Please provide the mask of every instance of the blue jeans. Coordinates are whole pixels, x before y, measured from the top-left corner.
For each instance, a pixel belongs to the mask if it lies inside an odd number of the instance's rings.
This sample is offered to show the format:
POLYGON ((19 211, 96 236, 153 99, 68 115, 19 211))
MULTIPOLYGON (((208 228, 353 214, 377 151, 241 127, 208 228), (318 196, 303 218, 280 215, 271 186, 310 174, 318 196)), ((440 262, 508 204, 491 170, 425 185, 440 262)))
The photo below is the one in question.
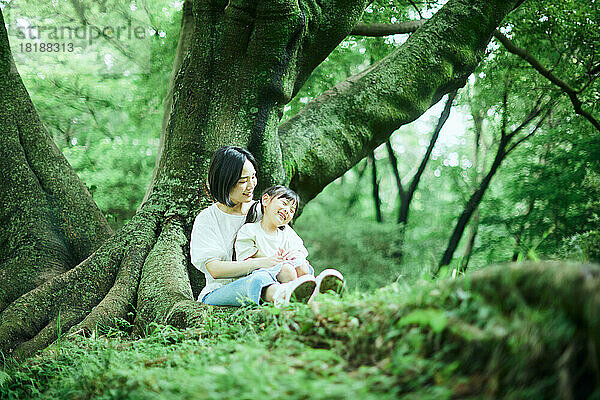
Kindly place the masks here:
POLYGON ((253 271, 250 275, 240 278, 209 293, 202 299, 202 303, 210 305, 225 306, 239 306, 249 304, 260 304, 262 290, 267 287, 277 282, 276 278, 268 271, 263 269, 253 271))

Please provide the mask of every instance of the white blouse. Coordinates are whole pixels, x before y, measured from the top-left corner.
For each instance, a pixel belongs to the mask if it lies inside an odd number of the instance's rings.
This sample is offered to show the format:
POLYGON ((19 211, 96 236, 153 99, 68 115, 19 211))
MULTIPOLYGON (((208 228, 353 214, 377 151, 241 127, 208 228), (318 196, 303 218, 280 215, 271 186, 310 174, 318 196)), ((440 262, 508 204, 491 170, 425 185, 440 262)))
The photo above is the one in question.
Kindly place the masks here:
POLYGON ((219 209, 216 202, 199 213, 195 219, 191 233, 190 250, 191 262, 198 269, 203 272, 206 278, 206 283, 197 300, 201 301, 204 296, 213 291, 239 278, 221 278, 217 279, 213 278, 206 268, 206 263, 213 260, 232 261, 234 240, 238 230, 245 222, 246 216, 229 214, 219 209))
POLYGON ((288 224, 282 229, 277 229, 276 233, 272 235, 264 231, 261 226, 260 222, 244 224, 238 231, 235 243, 235 252, 237 260, 245 260, 249 258, 268 257, 275 255, 280 248, 284 250, 295 250, 301 253, 301 258, 305 259, 308 255, 308 252, 303 244, 302 240, 288 224))

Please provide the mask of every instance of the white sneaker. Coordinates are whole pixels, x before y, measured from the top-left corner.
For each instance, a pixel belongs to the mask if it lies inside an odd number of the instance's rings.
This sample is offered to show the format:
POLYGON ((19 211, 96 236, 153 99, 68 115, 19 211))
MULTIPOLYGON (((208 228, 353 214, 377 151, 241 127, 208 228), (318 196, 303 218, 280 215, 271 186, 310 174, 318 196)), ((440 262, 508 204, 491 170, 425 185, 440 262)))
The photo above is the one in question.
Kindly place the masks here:
POLYGON ((304 275, 294 280, 281 284, 277 287, 273 296, 273 302, 275 307, 280 308, 286 305, 291 301, 295 301, 305 303, 307 303, 315 291, 317 284, 315 278, 309 275, 304 275))
POLYGON ((332 291, 340 295, 343 292, 345 283, 343 276, 340 272, 334 269, 324 269, 316 278, 316 288, 313 295, 309 301, 312 301, 314 297, 318 293, 325 293, 329 291, 332 291))

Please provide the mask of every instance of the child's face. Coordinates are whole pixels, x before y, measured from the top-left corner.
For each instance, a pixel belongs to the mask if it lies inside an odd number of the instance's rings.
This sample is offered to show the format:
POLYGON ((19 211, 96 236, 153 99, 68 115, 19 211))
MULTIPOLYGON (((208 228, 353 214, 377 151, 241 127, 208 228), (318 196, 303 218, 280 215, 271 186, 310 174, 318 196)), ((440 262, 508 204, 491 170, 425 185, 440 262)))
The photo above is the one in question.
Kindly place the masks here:
POLYGON ((279 227, 288 224, 294 216, 296 209, 296 204, 294 200, 282 197, 272 197, 265 195, 262 199, 264 210, 263 218, 267 218, 279 227))

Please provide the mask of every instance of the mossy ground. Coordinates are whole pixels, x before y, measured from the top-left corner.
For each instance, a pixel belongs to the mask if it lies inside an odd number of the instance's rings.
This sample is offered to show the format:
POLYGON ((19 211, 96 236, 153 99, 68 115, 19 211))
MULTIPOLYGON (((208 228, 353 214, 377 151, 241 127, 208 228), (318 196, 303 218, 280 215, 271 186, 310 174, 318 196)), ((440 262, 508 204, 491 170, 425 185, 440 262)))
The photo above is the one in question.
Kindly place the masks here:
MULTIPOLYGON (((488 296, 480 284, 471 286, 470 278, 436 283, 424 282, 409 286, 398 283, 367 294, 351 293, 341 299, 326 294, 313 306, 294 305, 284 310, 271 308, 212 309, 201 327, 186 330, 154 325, 144 338, 133 339, 127 333, 130 327, 124 322, 123 330, 109 330, 92 338, 76 337, 56 343, 40 354, 18 365, 7 361, 0 376, 1 398, 14 399, 40 398, 67 399, 99 398, 108 399, 185 399, 189 398, 282 399, 325 398, 329 399, 444 398, 600 398, 598 353, 594 346, 598 333, 586 328, 586 324, 566 313, 560 302, 545 306, 527 301, 516 291, 505 301, 499 302, 488 296)), ((490 285, 508 284, 490 281, 490 285)))

